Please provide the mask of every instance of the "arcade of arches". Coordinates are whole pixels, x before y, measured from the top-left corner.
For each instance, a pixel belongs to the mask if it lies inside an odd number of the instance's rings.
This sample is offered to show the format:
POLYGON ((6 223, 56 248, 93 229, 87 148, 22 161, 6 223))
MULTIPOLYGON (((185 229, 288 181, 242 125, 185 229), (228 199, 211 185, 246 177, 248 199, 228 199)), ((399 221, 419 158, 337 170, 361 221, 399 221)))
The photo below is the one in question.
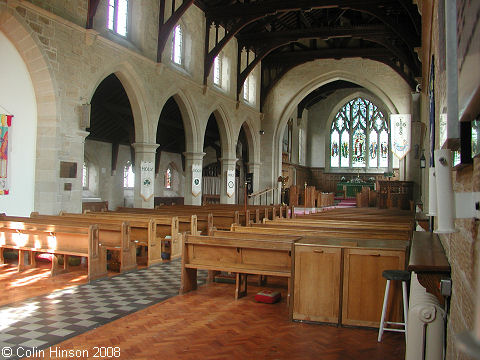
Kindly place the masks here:
MULTIPOLYGON (((409 81, 408 64, 379 61, 367 56, 349 56, 311 59, 283 71, 267 89, 261 61, 244 73, 251 59, 234 35, 225 43, 214 66, 206 72, 205 50, 214 49, 226 31, 217 25, 206 31, 205 13, 196 2, 179 14, 177 21, 182 42, 172 39, 173 32, 165 36, 163 51, 158 51, 158 1, 142 0, 142 5, 131 5, 129 36, 124 37, 107 27, 108 1, 23 1, 0 0, 0 31, 1 65, 0 112, 14 115, 9 140, 8 179, 9 195, 0 197, 0 212, 27 217, 33 210, 45 214, 81 211, 83 201, 107 200, 110 209, 125 206, 151 208, 159 204, 179 203, 197 205, 207 202, 243 204, 247 177, 251 174, 253 192, 275 189, 269 201, 280 203, 281 199, 279 176, 289 177, 285 186, 309 184, 321 191, 333 192, 341 178, 384 179, 385 173, 392 173, 395 180, 410 181, 414 184, 414 203, 428 205, 428 169, 419 167, 422 154, 430 161, 430 137, 436 139, 436 148, 440 148, 440 117, 447 109, 444 48, 439 39, 438 1, 400 1, 412 5, 421 16, 422 44, 415 49, 419 60, 418 88, 409 81), (401 161, 391 153, 390 115, 411 114, 411 150, 401 161), (152 165, 151 195, 142 193, 142 164, 152 165), (201 191, 194 190, 194 167, 202 170, 201 191), (67 178, 59 176, 61 166, 74 166, 77 172, 67 178), (228 191, 227 176, 235 173, 234 193, 228 191), (430 127, 430 102, 433 97, 435 128, 430 127), (431 59, 438 75, 434 86, 430 77, 431 59), (357 119, 360 107, 366 108, 369 115, 357 119), (92 14, 88 5, 93 3, 98 6, 92 14)), ((473 327, 475 270, 478 265, 478 225, 469 220, 456 220, 460 233, 442 236, 457 287, 457 297, 452 299, 452 320, 449 330, 449 356, 453 359, 458 352, 451 334, 473 327)), ((459 2, 459 53, 458 91, 459 111, 478 109, 478 57, 480 40, 477 2, 459 2)), ((474 163, 455 171, 455 192, 478 191, 478 165, 476 157, 474 163)), ((258 204, 260 200, 254 197, 249 203, 258 204)), ((167 0, 166 9, 173 7, 167 0)))

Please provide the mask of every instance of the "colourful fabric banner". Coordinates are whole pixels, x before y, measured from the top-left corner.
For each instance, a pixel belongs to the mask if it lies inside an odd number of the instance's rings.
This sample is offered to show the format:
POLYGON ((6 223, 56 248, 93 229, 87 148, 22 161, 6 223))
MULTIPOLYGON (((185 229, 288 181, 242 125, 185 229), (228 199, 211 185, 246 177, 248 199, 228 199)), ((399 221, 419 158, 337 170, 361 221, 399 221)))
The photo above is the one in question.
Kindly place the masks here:
POLYGON ((0 114, 0 195, 8 195, 9 191, 8 186, 8 176, 7 172, 8 166, 8 131, 12 121, 13 115, 0 114))
POLYGON ((392 138, 392 151, 400 160, 410 151, 411 141, 411 114, 393 114, 389 116, 391 120, 392 138))

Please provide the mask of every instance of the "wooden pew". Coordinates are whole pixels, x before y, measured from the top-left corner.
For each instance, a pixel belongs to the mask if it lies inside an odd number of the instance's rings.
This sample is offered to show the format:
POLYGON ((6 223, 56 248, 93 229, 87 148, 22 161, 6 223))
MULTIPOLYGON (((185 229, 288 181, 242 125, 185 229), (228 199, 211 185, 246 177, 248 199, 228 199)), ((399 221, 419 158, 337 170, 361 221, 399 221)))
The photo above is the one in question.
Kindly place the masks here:
POLYGON ((234 224, 231 228, 232 231, 239 231, 247 233, 256 233, 283 234, 291 234, 306 237, 304 236, 327 237, 334 237, 348 239, 354 238, 361 239, 397 240, 401 240, 406 241, 410 240, 411 232, 399 231, 393 231, 370 229, 343 229, 310 227, 308 226, 290 226, 282 224, 254 224, 250 227, 243 227, 234 224))
POLYGON ((0 263, 4 263, 3 253, 3 249, 8 248, 19 250, 18 267, 19 272, 23 270, 28 266, 25 263, 25 256, 28 252, 30 260, 30 266, 35 266, 35 253, 39 252, 43 253, 60 254, 64 255, 64 267, 62 271, 59 267, 57 256, 53 256, 52 263, 51 274, 55 275, 69 270, 68 256, 77 256, 86 257, 88 262, 88 280, 90 281, 107 276, 106 255, 106 248, 100 245, 99 240, 99 231, 98 226, 93 224, 83 225, 57 225, 40 223, 17 221, 11 221, 4 218, 0 220, 0 263))
POLYGON ((164 211, 160 211, 156 209, 140 208, 118 207, 115 211, 111 211, 108 213, 118 213, 139 214, 157 216, 174 216, 178 217, 179 223, 179 232, 184 233, 189 232, 194 235, 207 234, 213 226, 213 217, 212 213, 200 213, 196 214, 191 211, 176 211, 177 206, 169 206, 169 209, 164 211))
POLYGON ((291 295, 292 272, 292 258, 293 244, 302 238, 297 236, 281 237, 275 239, 250 235, 239 238, 216 236, 197 236, 187 235, 183 244, 181 285, 180 295, 197 288, 197 269, 231 272, 236 274, 235 299, 245 296, 247 291, 247 274, 288 277, 288 289, 287 302, 291 295))
POLYGON ((82 212, 89 211, 108 211, 108 201, 86 201, 82 202, 82 212))
POLYGON ((94 224, 98 225, 99 233, 99 238, 100 244, 108 250, 119 252, 120 266, 119 272, 123 272, 133 270, 137 268, 136 257, 136 249, 135 242, 130 238, 131 231, 129 222, 121 220, 113 221, 87 217, 79 214, 78 218, 74 217, 69 217, 50 215, 42 215, 36 212, 31 212, 30 220, 36 222, 40 221, 60 225, 85 225, 94 224))
POLYGON ((125 217, 121 217, 107 213, 95 213, 75 214, 62 212, 60 216, 77 218, 80 216, 89 217, 104 222, 108 220, 116 221, 128 219, 130 226, 130 236, 137 246, 141 246, 147 249, 147 266, 163 262, 161 255, 161 242, 167 238, 181 242, 181 235, 178 231, 178 221, 177 217, 172 217, 158 218, 146 216, 125 217))
POLYGON ((394 223, 377 222, 373 222, 358 220, 343 220, 335 219, 337 220, 314 218, 303 218, 299 217, 294 219, 284 219, 264 220, 264 224, 284 224, 302 227, 306 226, 322 228, 353 229, 367 229, 390 230, 409 231, 413 231, 413 223, 402 223, 398 222, 394 223))
POLYGON ((142 220, 149 219, 154 219, 155 221, 163 223, 173 221, 175 222, 176 231, 172 231, 172 234, 166 234, 167 238, 171 243, 171 248, 170 252, 173 259, 181 256, 181 242, 186 233, 197 234, 203 233, 207 234, 213 221, 211 214, 205 216, 201 215, 199 217, 204 220, 201 223, 204 230, 200 231, 198 228, 198 219, 197 215, 185 215, 169 213, 160 214, 146 211, 133 212, 113 211, 108 211, 110 212, 102 213, 91 212, 84 214, 89 216, 116 219, 138 219, 142 220))

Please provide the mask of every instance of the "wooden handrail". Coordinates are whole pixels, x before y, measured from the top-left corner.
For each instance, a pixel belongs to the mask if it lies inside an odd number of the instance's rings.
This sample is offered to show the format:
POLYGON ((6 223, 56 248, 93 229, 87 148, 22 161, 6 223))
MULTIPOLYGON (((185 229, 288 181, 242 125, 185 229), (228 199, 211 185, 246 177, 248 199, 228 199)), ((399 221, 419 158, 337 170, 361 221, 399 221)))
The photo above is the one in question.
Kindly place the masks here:
POLYGON ((252 197, 253 197, 265 194, 269 192, 274 190, 274 188, 266 188, 266 189, 259 191, 255 193, 253 193, 247 196, 252 197))

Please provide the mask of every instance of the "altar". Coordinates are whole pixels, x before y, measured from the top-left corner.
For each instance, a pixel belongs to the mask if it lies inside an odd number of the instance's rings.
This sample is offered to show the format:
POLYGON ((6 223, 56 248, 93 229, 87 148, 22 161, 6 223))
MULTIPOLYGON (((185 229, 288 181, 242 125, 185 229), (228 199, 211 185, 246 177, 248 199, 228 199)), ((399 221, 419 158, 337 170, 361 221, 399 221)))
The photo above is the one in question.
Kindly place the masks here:
POLYGON ((357 193, 361 192, 363 187, 368 187, 372 190, 375 190, 375 183, 373 182, 366 182, 345 181, 341 182, 337 182, 337 194, 340 193, 345 194, 346 197, 356 197, 357 193))

